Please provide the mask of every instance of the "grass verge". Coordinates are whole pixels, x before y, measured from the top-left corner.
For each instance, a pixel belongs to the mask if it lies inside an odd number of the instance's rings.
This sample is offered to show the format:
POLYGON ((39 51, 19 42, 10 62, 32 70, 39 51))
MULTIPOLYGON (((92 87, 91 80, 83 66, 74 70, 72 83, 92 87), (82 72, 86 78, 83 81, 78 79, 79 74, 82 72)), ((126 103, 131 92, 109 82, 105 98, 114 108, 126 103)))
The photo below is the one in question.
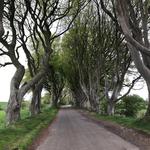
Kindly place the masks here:
POLYGON ((132 118, 121 116, 103 116, 95 113, 91 113, 89 114, 95 117, 95 118, 100 120, 113 122, 121 125, 125 127, 131 128, 141 131, 145 132, 149 134, 150 134, 150 119, 140 119, 132 118))
POLYGON ((0 111, 0 129, 3 128, 4 128, 5 124, 5 111, 0 111))
POLYGON ((33 140, 39 133, 41 129, 46 128, 49 124, 55 117, 58 111, 57 109, 52 108, 42 111, 44 112, 40 114, 35 117, 29 117, 25 119, 23 119, 19 121, 13 125, 9 127, 2 129, 0 129, 0 150, 27 150, 27 147, 31 144, 33 140))

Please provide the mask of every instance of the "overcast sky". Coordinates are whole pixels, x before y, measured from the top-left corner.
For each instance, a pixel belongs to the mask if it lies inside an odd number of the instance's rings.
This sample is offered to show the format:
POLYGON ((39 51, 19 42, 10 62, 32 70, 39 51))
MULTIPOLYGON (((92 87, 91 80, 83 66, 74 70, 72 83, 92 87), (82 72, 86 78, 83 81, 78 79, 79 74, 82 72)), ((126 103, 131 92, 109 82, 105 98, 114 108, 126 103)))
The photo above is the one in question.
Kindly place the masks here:
MULTIPOLYGON (((15 67, 14 69, 13 65, 9 66, 0 68, 0 101, 8 101, 9 97, 10 88, 10 84, 11 78, 12 78, 14 73, 15 73, 15 67)), ((132 90, 131 94, 132 93, 133 94, 137 94, 144 98, 145 99, 147 99, 148 95, 146 86, 146 84, 142 90, 132 90)), ((23 58, 22 61, 24 61, 23 58)))
POLYGON ((0 101, 8 101, 10 88, 9 89, 10 85, 10 82, 13 75, 15 71, 15 69, 12 65, 10 66, 0 68, 0 101))
MULTIPOLYGON (((16 70, 14 66, 13 65, 9 65, 5 67, 1 67, 0 70, 0 102, 7 101, 8 101, 9 97, 10 89, 10 83, 13 76, 16 70)), ((27 65, 26 61, 25 57, 26 59, 25 55, 21 49, 20 51, 20 56, 19 60, 21 63, 22 64, 26 67, 27 65)), ((3 57, 4 58, 0 57, 0 63, 2 59, 4 62, 4 59, 6 63, 8 59, 3 57)))

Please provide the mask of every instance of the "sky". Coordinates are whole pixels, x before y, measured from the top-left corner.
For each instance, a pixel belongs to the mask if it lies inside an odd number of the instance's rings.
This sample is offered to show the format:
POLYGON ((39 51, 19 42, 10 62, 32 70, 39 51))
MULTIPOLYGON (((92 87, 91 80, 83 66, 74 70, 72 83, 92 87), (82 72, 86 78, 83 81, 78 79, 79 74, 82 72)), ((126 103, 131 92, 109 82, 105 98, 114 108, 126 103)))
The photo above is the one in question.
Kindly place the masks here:
MULTIPOLYGON (((10 85, 11 77, 12 79, 14 72, 15 74, 15 66, 14 68, 12 64, 11 66, 8 66, 0 68, 0 102, 6 101, 7 102, 9 98, 10 89, 10 85)), ((144 98, 145 99, 147 99, 148 95, 147 88, 145 84, 144 85, 143 89, 139 90, 133 90, 132 89, 131 94, 137 94, 144 98)), ((138 88, 138 85, 136 85, 136 88, 138 88)), ((26 61, 24 60, 22 59, 22 61, 26 61)))
MULTIPOLYGON (((10 88, 10 83, 13 76, 16 70, 14 66, 12 65, 7 65, 9 66, 1 67, 0 70, 0 102, 7 102, 9 100, 10 88)), ((20 56, 19 60, 25 67, 26 69, 27 64, 25 55, 22 50, 21 52, 20 50, 20 56)), ((2 57, 4 58, 0 57, 0 62, 7 62, 8 60, 9 59, 2 57)), ((30 97, 26 95, 27 98, 30 97)))
POLYGON ((0 68, 0 101, 8 101, 10 90, 9 86, 10 88, 10 82, 12 77, 15 72, 15 69, 12 64, 11 66, 3 67, 0 68))

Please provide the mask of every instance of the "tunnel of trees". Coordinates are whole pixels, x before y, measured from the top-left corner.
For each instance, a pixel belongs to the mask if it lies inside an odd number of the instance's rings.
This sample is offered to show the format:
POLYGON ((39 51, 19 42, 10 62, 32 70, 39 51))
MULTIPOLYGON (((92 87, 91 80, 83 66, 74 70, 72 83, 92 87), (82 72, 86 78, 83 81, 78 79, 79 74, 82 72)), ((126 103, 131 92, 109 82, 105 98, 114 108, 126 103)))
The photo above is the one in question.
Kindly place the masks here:
MULTIPOLYGON (((16 68, 16 72, 12 77, 10 85, 10 93, 6 113, 6 120, 7 124, 11 124, 20 119, 20 112, 24 96, 29 92, 33 93, 30 105, 30 113, 33 117, 41 112, 41 94, 43 90, 48 92, 50 96, 52 106, 57 107, 61 104, 66 95, 69 95, 69 99, 74 106, 80 108, 85 108, 98 113, 105 113, 109 115, 114 115, 116 106, 121 105, 129 104, 131 101, 125 100, 127 96, 138 81, 144 80, 147 86, 149 96, 146 109, 145 117, 150 117, 150 47, 149 43, 150 39, 150 0, 0 0, 0 58, 6 57, 6 61, 0 60, 0 67, 6 67, 11 64, 16 68), (26 58, 28 64, 23 64, 20 59, 23 54, 26 58), (133 76, 132 81, 130 76, 133 76)), ((129 115, 126 111, 125 115, 129 115)))

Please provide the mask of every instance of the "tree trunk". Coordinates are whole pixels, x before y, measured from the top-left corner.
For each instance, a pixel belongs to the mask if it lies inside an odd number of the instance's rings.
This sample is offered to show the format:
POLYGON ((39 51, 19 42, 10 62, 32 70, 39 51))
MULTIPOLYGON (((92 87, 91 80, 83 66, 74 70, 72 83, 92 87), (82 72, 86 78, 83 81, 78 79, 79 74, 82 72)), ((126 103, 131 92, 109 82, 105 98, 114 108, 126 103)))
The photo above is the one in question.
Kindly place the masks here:
POLYGON ((75 102, 75 106, 78 108, 83 108, 85 103, 88 101, 86 94, 85 94, 80 85, 78 87, 72 90, 75 102))
POLYGON ((36 84, 34 88, 32 90, 33 96, 32 94, 32 99, 30 108, 31 116, 33 116, 39 114, 41 111, 41 94, 43 87, 43 80, 42 80, 37 84, 36 84))
POLYGON ((145 117, 150 117, 150 84, 147 83, 148 93, 148 98, 149 102, 148 100, 148 106, 146 112, 145 117))
MULTIPOLYGON (((150 77, 149 79, 150 75, 149 58, 149 46, 145 43, 143 43, 143 36, 145 41, 145 38, 142 34, 141 36, 142 30, 148 32, 148 29, 145 30, 143 26, 143 28, 138 28, 140 32, 141 33, 135 32, 131 32, 132 30, 135 31, 135 29, 130 25, 129 20, 128 7, 127 3, 128 4, 125 0, 117 0, 118 20, 121 26, 129 47, 132 57, 132 58, 134 62, 136 67, 145 80, 147 84, 149 95, 149 102, 147 110, 145 117, 150 116, 150 77), (147 57, 143 56, 146 55, 147 57)), ((147 38, 148 40, 148 35, 147 38)), ((141 13, 143 13, 142 11, 141 13)))
POLYGON ((93 103, 91 107, 92 111, 97 112, 95 113, 100 113, 99 103, 94 100, 92 100, 93 103))
POLYGON ((3 18, 3 14, 4 4, 4 0, 1 0, 0 3, 0 39, 3 35, 4 33, 3 20, 2 22, 3 18))
POLYGON ((24 75, 25 71, 24 67, 20 65, 20 67, 18 67, 11 81, 10 88, 10 94, 9 101, 7 106, 6 115, 6 124, 8 125, 15 122, 20 119, 20 107, 21 107, 18 96, 18 92, 21 81, 24 75))
POLYGON ((113 102, 108 102, 107 109, 107 114, 110 116, 114 115, 115 109, 115 103, 113 102))
POLYGON ((52 101, 52 106, 56 108, 58 107, 58 99, 57 94, 56 96, 53 92, 52 101))
POLYGON ((20 110, 22 101, 24 96, 27 92, 30 89, 42 78, 45 73, 45 70, 41 70, 35 77, 26 84, 21 87, 20 86, 21 81, 23 78, 25 71, 24 67, 21 64, 20 67, 18 67, 16 72, 13 78, 12 78, 10 90, 10 96, 7 108, 6 115, 6 121, 7 125, 15 122, 20 119, 20 110))

